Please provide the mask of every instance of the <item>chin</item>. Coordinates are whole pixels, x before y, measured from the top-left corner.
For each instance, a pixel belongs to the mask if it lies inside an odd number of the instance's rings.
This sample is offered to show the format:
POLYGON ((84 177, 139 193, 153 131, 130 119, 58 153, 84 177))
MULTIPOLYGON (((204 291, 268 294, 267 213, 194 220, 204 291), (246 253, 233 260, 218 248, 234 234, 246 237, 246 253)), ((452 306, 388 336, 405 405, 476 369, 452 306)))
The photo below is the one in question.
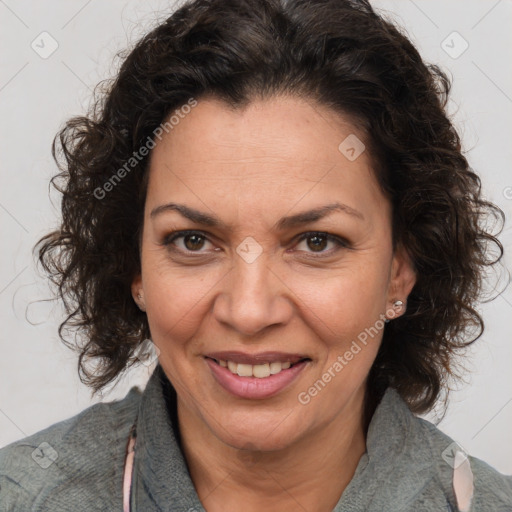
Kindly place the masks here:
POLYGON ((275 452, 284 450, 290 448, 293 441, 288 435, 284 440, 283 438, 279 439, 266 438, 260 434, 256 433, 252 437, 232 436, 226 439, 222 439, 225 443, 235 449, 250 452, 275 452))
MULTIPOLYGON (((239 450, 256 451, 278 451, 289 448, 298 438, 300 434, 297 427, 289 424, 285 425, 274 422, 249 425, 250 427, 240 422, 235 422, 229 423, 223 422, 221 427, 216 426, 213 430, 217 437, 225 444, 239 450)), ((282 416, 279 421, 282 421, 282 416)))

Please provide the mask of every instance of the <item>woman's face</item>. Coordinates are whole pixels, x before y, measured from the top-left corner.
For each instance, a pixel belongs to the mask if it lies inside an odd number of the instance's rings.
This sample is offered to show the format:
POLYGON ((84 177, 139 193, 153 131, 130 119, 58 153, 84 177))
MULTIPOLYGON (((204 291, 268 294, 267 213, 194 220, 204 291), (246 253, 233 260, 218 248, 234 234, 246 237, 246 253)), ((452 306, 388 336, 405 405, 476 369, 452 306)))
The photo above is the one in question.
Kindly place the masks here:
POLYGON ((224 102, 202 99, 158 142, 151 155, 141 254, 142 273, 133 282, 133 295, 140 293, 161 365, 177 391, 180 417, 188 417, 193 428, 200 428, 233 447, 254 446, 265 451, 282 448, 361 414, 365 381, 381 342, 384 314, 390 314, 394 300, 405 300, 414 283, 414 274, 403 252, 392 252, 390 204, 382 194, 371 171, 369 156, 360 144, 361 134, 340 116, 312 102, 288 97, 250 103, 247 109, 232 111, 224 102), (193 231, 173 238, 176 231, 193 231))

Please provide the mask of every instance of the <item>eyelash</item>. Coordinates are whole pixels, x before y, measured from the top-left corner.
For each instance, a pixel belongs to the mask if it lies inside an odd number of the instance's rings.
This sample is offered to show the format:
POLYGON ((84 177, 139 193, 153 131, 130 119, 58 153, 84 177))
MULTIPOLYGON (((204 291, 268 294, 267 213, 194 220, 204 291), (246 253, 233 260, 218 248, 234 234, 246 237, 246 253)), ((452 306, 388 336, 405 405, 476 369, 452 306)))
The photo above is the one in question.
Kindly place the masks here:
MULTIPOLYGON (((322 251, 317 253, 311 252, 308 257, 319 258, 329 256, 334 252, 344 248, 349 248, 350 244, 347 240, 332 234, 326 232, 316 231, 310 231, 301 234, 294 238, 297 244, 305 240, 314 236, 319 236, 337 244, 337 248, 326 251, 322 251)), ((182 238, 188 235, 197 235, 208 240, 208 238, 204 232, 193 230, 183 230, 169 233, 164 239, 162 245, 167 247, 173 251, 177 251, 187 256, 192 255, 203 255, 204 253, 197 251, 184 250, 176 247, 172 247, 172 243, 178 238, 182 238)))

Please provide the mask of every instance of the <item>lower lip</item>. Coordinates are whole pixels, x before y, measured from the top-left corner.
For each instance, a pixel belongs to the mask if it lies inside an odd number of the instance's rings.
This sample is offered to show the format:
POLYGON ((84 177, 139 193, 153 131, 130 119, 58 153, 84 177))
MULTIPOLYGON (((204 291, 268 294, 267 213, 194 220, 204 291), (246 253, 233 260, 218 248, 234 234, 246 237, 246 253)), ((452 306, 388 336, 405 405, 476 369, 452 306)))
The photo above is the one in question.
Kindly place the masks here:
POLYGON ((212 359, 206 358, 206 361, 218 383, 226 390, 237 397, 249 399, 261 399, 268 398, 277 394, 294 381, 305 367, 308 361, 303 361, 292 366, 278 373, 265 378, 247 377, 241 377, 232 373, 227 367, 222 367, 212 359))

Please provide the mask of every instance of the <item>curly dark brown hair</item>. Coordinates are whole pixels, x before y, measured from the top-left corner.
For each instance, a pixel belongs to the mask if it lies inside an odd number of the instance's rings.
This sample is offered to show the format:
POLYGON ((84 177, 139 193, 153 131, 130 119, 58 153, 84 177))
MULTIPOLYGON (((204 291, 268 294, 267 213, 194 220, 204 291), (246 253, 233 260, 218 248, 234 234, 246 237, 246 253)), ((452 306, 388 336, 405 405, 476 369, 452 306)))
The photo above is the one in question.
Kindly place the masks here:
POLYGON ((367 382, 367 410, 371 410, 389 385, 395 388, 415 413, 430 411, 457 372, 456 355, 482 335, 484 323, 475 306, 482 293, 486 269, 499 261, 504 251, 500 242, 486 225, 490 217, 503 225, 503 211, 482 197, 480 180, 463 156, 459 137, 445 111, 451 81, 437 66, 425 64, 409 39, 391 22, 378 15, 366 0, 198 0, 186 3, 127 52, 117 76, 102 83, 88 115, 70 119, 56 137, 51 150, 61 172, 51 181, 62 194, 62 225, 38 242, 39 259, 65 304, 67 316, 58 330, 63 341, 79 351, 78 369, 81 380, 98 392, 137 360, 134 355, 141 342, 150 336, 146 315, 138 309, 131 296, 131 281, 140 271, 139 238, 142 227, 149 155, 140 156, 139 150, 176 109, 193 99, 209 96, 223 100, 232 108, 243 107, 256 98, 266 98, 282 93, 308 98, 351 118, 365 135, 377 180, 393 208, 393 244, 405 246, 417 273, 417 281, 408 299, 406 314, 385 325, 382 343, 367 382), (69 328, 80 336, 72 344, 65 338, 69 328), (100 363, 91 370, 89 362, 100 363))

